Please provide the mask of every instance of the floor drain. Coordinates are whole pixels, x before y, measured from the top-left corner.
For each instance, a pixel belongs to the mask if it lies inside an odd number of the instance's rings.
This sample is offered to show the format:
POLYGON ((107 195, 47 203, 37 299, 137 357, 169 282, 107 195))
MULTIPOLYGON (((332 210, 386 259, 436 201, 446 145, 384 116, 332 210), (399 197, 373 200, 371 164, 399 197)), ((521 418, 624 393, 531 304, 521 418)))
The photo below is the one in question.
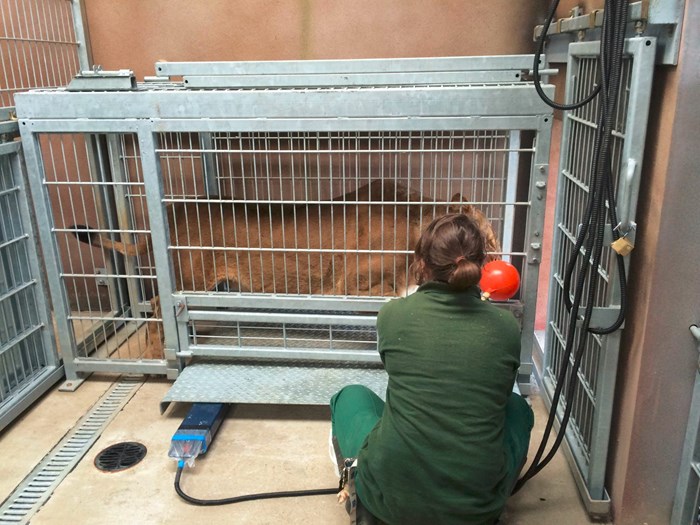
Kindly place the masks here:
POLYGON ((96 467, 100 470, 108 472, 115 472, 127 469, 139 463, 145 457, 147 450, 145 446, 139 443, 133 442, 123 442, 111 446, 100 452, 96 457, 94 463, 96 467))

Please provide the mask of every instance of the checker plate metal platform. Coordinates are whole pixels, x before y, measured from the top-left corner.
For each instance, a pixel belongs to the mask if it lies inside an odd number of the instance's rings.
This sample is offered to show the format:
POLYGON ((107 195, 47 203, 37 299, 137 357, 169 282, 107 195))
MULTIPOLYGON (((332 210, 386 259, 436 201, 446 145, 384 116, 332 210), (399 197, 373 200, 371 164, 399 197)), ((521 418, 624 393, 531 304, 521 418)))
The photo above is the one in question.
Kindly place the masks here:
POLYGON ((384 369, 376 365, 366 366, 356 363, 321 363, 296 361, 286 363, 257 361, 235 362, 228 360, 209 360, 195 361, 183 369, 176 381, 161 402, 161 414, 173 402, 218 402, 227 403, 327 405, 333 394, 347 384, 364 384, 384 400, 388 377, 384 369))

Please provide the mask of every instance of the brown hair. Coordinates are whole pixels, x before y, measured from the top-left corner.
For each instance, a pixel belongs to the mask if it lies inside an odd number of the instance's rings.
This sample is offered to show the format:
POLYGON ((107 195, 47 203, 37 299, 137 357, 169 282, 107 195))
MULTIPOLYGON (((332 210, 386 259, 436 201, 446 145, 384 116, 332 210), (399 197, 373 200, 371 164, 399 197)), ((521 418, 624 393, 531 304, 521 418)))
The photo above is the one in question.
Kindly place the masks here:
POLYGON ((453 290, 462 290, 479 283, 481 276, 481 270, 486 256, 484 236, 475 220, 465 214, 457 213, 450 213, 432 221, 420 237, 415 249, 415 258, 411 268, 419 285, 428 279, 447 283, 453 290))

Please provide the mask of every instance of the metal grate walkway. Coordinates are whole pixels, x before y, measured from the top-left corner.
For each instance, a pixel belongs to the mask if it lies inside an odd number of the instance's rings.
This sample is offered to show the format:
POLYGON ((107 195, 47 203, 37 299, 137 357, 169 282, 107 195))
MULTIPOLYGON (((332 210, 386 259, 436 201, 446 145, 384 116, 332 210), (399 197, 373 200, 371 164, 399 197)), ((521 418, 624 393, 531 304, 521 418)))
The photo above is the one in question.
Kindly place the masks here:
POLYGON ((365 385, 384 399, 388 378, 384 369, 377 365, 363 365, 356 363, 321 363, 302 361, 284 363, 265 361, 234 362, 222 360, 206 360, 192 363, 185 368, 161 402, 162 413, 171 402, 207 402, 326 405, 334 394, 344 386, 357 383, 365 385))

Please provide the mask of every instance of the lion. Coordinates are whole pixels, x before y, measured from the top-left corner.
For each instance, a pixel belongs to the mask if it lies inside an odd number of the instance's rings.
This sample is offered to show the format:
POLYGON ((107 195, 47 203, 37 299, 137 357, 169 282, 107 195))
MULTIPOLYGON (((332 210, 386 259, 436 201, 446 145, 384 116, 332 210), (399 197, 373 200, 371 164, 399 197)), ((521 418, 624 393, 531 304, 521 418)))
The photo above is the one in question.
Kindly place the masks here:
MULTIPOLYGON (((490 224, 480 209, 464 203, 457 193, 449 204, 424 202, 420 193, 393 180, 374 180, 325 204, 295 204, 277 203, 255 204, 213 203, 209 200, 174 203, 167 209, 175 289, 185 292, 203 292, 220 289, 221 283, 234 283, 233 289, 253 293, 350 296, 403 296, 415 283, 409 271, 414 249, 422 230, 435 215, 459 211, 477 219, 486 239, 490 258, 496 257, 501 248, 490 224)), ((73 232, 79 241, 127 256, 147 255, 152 251, 150 237, 143 237, 136 243, 118 242, 83 225, 73 225, 73 232)), ((147 357, 162 357, 162 336, 160 323, 147 323, 147 357)), ((160 317, 160 301, 157 295, 151 300, 153 316, 160 317)))

